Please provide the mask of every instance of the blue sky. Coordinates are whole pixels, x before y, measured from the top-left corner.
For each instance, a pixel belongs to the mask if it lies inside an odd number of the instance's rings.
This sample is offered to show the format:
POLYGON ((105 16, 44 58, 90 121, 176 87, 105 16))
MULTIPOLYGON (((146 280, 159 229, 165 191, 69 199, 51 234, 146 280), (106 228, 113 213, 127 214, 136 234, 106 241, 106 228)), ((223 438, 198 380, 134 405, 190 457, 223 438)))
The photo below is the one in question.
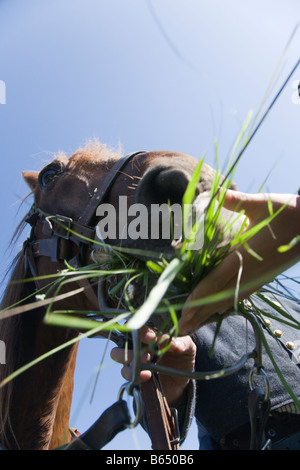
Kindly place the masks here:
MULTIPOLYGON (((88 140, 96 137, 113 148, 121 144, 125 153, 140 150, 173 150, 192 154, 198 158, 206 151, 206 162, 214 165, 214 139, 218 138, 220 166, 225 165, 232 145, 249 110, 257 111, 266 90, 289 38, 300 18, 300 0, 187 0, 53 0, 49 2, 38 0, 0 0, 0 79, 6 84, 6 104, 0 104, 1 205, 2 216, 0 246, 2 275, 14 255, 6 249, 15 227, 29 206, 19 207, 20 201, 29 192, 21 176, 21 170, 39 170, 61 149, 69 155, 88 140)), ((264 190, 275 192, 295 192, 300 185, 299 176, 300 143, 299 139, 300 103, 294 100, 296 82, 300 80, 300 72, 298 68, 262 127, 242 158, 234 179, 241 190, 256 192, 271 171, 264 190)), ((83 431, 115 400, 121 383, 120 368, 106 357, 92 406, 89 402, 96 369, 100 362, 105 342, 93 339, 82 344, 79 354, 71 424, 83 431)), ((299 58, 300 28, 286 53, 266 104, 270 101, 287 75, 299 58)), ((106 449, 150 449, 148 436, 139 429, 123 432, 106 449)), ((197 450, 197 440, 194 427, 183 448, 197 450)))

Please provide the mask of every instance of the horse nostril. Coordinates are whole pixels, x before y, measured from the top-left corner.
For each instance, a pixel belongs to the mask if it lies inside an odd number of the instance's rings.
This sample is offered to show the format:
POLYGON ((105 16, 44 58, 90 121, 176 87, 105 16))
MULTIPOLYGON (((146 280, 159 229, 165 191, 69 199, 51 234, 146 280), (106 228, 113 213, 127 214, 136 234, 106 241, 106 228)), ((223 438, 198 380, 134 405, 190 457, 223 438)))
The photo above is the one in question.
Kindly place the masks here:
POLYGON ((142 179, 137 189, 136 202, 149 206, 151 204, 161 204, 169 202, 172 203, 177 203, 181 204, 184 193, 190 180, 190 176, 188 172, 182 169, 171 167, 159 166, 149 170, 142 179))

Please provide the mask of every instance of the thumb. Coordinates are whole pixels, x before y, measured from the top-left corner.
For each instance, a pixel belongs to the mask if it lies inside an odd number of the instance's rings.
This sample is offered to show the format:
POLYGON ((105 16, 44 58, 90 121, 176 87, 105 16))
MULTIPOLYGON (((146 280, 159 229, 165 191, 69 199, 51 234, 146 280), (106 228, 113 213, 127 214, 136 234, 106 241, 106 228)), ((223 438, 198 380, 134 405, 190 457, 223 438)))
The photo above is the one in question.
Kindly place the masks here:
POLYGON ((247 216, 251 219, 255 216, 255 213, 258 207, 266 198, 261 194, 251 194, 229 189, 226 192, 224 200, 223 207, 231 211, 238 212, 244 210, 247 216))

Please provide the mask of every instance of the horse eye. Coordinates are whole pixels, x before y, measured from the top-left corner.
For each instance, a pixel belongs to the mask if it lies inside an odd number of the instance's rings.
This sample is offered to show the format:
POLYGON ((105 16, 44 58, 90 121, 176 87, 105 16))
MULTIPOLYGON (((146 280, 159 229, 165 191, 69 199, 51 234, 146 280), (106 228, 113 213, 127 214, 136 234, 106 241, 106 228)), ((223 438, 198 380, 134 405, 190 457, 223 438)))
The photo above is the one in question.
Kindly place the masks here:
POLYGON ((42 187, 46 187, 53 179, 58 173, 58 169, 54 168, 49 168, 47 169, 46 169, 40 174, 39 179, 40 183, 42 187))

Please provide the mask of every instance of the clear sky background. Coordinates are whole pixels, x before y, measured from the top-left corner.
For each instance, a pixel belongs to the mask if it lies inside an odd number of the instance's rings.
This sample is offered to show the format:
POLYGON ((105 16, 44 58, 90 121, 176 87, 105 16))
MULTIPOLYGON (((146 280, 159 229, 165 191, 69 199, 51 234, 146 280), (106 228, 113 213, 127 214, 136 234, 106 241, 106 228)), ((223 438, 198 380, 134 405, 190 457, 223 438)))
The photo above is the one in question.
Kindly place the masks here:
MULTIPOLYGON (((257 111, 286 44, 300 18, 300 0, 50 0, 0 0, 0 79, 6 84, 6 104, 0 104, 1 214, 1 275, 5 272, 15 251, 7 250, 8 244, 16 225, 28 209, 30 200, 19 209, 21 199, 29 192, 21 176, 21 170, 40 170, 60 149, 70 154, 94 137, 114 148, 121 144, 125 153, 141 150, 172 150, 192 154, 198 158, 206 151, 206 162, 214 166, 214 138, 218 139, 220 164, 225 165, 232 145, 249 110, 257 111)), ((256 192, 268 176, 264 191, 281 192, 296 192, 300 185, 300 104, 296 97, 295 85, 300 79, 300 68, 298 68, 240 162, 235 180, 242 191, 256 192)), ((121 384, 120 366, 112 362, 107 353, 92 404, 89 403, 97 368, 101 360, 105 340, 91 339, 81 343, 78 359, 71 424, 83 432, 109 406, 115 401, 121 384)), ((266 105, 271 99, 300 57, 300 27, 284 57, 266 105)), ((149 437, 139 428, 119 434, 105 449, 150 449, 149 437)), ((194 425, 182 449, 198 449, 198 443, 194 425)))

